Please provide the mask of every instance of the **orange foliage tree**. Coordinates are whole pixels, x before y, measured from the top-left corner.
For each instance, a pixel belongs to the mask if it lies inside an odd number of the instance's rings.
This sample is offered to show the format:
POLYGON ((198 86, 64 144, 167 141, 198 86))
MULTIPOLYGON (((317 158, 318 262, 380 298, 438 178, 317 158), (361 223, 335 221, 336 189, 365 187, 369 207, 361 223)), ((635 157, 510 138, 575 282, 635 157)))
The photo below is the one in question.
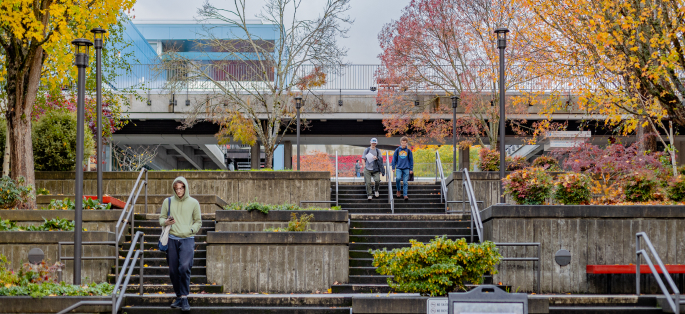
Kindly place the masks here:
MULTIPOLYGON (((499 119, 498 70, 498 54, 494 30, 500 27, 507 27, 512 31, 507 49, 507 77, 506 86, 508 90, 522 88, 533 80, 525 65, 537 54, 519 39, 520 30, 529 28, 527 18, 528 12, 515 7, 513 0, 414 0, 404 10, 400 19, 386 25, 378 37, 383 51, 380 55, 382 66, 377 74, 379 86, 377 102, 381 104, 380 111, 388 116, 383 122, 388 134, 404 134, 412 136, 415 140, 434 139, 441 141, 445 137, 449 137, 452 131, 451 119, 440 118, 452 111, 450 99, 435 97, 415 105, 419 92, 433 92, 437 94, 457 95, 461 98, 460 107, 460 116, 457 126, 459 134, 475 136, 481 145, 480 136, 486 136, 491 144, 496 145, 499 119)), ((525 113, 527 109, 524 103, 508 100, 507 113, 525 113)))
MULTIPOLYGON (((329 154, 316 150, 311 151, 309 155, 304 155, 300 156, 300 167, 301 171, 327 171, 331 173, 331 177, 335 175, 335 170, 334 163, 331 158, 329 154)), ((293 164, 297 164, 297 158, 295 155, 293 158, 293 164)))

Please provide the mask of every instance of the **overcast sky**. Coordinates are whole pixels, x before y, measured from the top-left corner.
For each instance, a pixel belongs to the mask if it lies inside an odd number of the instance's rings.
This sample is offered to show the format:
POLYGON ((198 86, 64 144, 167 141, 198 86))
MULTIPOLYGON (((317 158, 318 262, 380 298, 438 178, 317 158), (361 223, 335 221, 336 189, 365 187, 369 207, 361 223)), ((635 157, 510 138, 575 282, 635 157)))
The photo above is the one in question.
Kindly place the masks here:
MULTIPOLYGON (((339 43, 349 49, 347 61, 353 64, 379 64, 377 56, 380 52, 377 36, 384 24, 398 19, 403 8, 409 4, 410 0, 351 0, 351 8, 348 13, 355 21, 348 33, 348 38, 340 39, 339 43)), ((136 20, 156 20, 161 19, 166 20, 170 19, 191 20, 196 16, 197 8, 203 4, 205 0, 138 0, 132 13, 136 20)), ((315 14, 320 11, 320 7, 324 1, 320 0, 303 0, 302 7, 306 9, 302 14, 315 14)), ((249 0, 247 7, 248 17, 254 17, 263 6, 264 0, 249 0)), ((233 4, 234 0, 210 0, 215 6, 229 9, 233 4)))

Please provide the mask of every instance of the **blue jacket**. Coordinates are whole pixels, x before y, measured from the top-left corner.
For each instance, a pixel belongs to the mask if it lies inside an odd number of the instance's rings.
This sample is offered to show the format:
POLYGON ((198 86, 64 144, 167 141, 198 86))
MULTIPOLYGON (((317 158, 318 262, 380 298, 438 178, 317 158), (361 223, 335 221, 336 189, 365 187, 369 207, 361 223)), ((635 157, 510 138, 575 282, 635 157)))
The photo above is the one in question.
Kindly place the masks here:
POLYGON ((413 164, 414 164, 412 151, 408 147, 404 150, 400 145, 395 151, 393 155, 392 166, 393 169, 408 169, 413 171, 413 164))

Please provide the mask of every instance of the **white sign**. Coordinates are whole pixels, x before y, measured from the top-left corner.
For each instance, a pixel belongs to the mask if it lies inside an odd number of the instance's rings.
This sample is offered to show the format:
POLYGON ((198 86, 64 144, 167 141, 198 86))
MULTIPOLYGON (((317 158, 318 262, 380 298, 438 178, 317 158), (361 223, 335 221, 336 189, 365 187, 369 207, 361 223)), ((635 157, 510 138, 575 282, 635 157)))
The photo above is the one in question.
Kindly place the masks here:
POLYGON ((550 131, 545 133, 547 137, 560 138, 590 138, 591 136, 591 132, 589 131, 550 131))
POLYGON ((447 314, 448 312, 448 298, 429 298, 427 302, 427 314, 437 314, 442 313, 447 314))
POLYGON ((549 147, 552 148, 566 148, 575 147, 584 142, 583 140, 550 140, 549 147))
POLYGON ((524 314, 523 303, 511 303, 479 302, 453 302, 453 314, 524 314))

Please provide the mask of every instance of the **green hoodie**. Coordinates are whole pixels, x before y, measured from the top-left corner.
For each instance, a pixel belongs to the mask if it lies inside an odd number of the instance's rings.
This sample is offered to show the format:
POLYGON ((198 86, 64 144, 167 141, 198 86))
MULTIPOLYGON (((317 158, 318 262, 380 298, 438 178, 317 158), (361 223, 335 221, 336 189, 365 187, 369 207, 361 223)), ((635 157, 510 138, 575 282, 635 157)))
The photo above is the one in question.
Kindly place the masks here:
MULTIPOLYGON (((177 177, 172 184, 172 189, 173 195, 171 198, 171 216, 175 218, 175 222, 171 227, 170 234, 180 238, 187 238, 195 235, 200 229, 202 224, 201 217, 200 205, 198 201, 190 196, 189 186, 186 179, 183 177, 177 177), (180 199, 173 190, 173 185, 178 182, 185 184, 185 193, 180 199)), ((159 220, 161 226, 164 226, 169 208, 168 202, 170 198, 168 198, 163 201, 162 208, 159 220)))

